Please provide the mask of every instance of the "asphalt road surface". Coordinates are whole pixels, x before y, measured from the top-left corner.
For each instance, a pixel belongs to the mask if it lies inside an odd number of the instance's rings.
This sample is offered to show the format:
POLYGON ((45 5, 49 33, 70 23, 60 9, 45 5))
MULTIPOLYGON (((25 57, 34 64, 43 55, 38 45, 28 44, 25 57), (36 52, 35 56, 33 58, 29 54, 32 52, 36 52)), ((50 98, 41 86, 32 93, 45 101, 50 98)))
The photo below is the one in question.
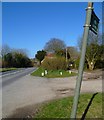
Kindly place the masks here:
POLYGON ((14 82, 20 78, 28 74, 29 74, 35 70, 37 68, 24 68, 20 69, 11 71, 3 72, 1 76, 0 77, 2 77, 2 87, 6 87, 5 86, 10 84, 14 82))
MULTIPOLYGON (((12 83, 17 81, 15 80, 20 80, 18 79, 24 77, 24 76, 29 74, 35 70, 37 69, 35 68, 18 68, 20 69, 5 72, 0 72, 0 98, 3 98, 1 99, 0 100, 0 110, 1 112, 0 113, 1 113, 2 113, 1 109, 2 110, 1 106, 2 108, 4 101, 3 103, 4 100, 3 99, 5 96, 6 95, 2 93, 4 93, 4 87, 9 86, 7 85, 14 84, 12 83)), ((0 115, 0 119, 1 118, 1 114, 0 115)))
MULTIPOLYGON (((3 80, 2 93, 2 118, 8 118, 12 116, 15 118, 23 118, 35 111, 36 105, 46 101, 63 97, 70 96, 74 95, 74 91, 76 82, 76 76, 67 78, 51 78, 35 77, 30 75, 31 72, 37 68, 27 68, 29 69, 25 69, 20 72, 11 73, 4 76, 3 77, 2 82, 3 80)), ((91 92, 92 93, 98 92, 102 92, 102 80, 101 75, 100 73, 100 77, 93 78, 93 76, 90 80, 89 77, 91 74, 89 73, 90 74, 85 74, 84 77, 82 84, 81 91, 81 93, 91 92), (86 78, 87 76, 87 80, 86 78)))

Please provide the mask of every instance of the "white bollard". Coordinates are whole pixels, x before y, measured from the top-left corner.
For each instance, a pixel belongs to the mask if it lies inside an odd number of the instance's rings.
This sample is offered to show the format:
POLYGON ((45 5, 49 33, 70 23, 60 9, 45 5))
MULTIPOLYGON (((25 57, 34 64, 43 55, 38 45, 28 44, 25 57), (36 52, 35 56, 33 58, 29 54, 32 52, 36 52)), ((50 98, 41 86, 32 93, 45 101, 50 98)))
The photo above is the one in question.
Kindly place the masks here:
POLYGON ((69 70, 69 74, 73 73, 71 72, 73 71, 69 70))
POLYGON ((42 78, 44 76, 44 72, 42 72, 41 74, 42 78))
POLYGON ((64 73, 60 72, 60 76, 61 75, 64 73))
POLYGON ((71 67, 74 65, 70 64, 71 67))
POLYGON ((46 69, 45 71, 45 75, 49 74, 48 73, 46 69))

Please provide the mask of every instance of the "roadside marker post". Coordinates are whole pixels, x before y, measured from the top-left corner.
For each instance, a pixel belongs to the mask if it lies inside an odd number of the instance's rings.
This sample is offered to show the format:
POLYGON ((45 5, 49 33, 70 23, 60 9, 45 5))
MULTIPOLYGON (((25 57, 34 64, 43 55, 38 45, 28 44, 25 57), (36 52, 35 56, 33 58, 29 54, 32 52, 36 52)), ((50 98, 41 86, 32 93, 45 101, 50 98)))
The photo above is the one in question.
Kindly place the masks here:
POLYGON ((77 111, 79 98, 80 94, 81 84, 82 83, 83 71, 85 59, 86 48, 87 46, 87 42, 89 30, 91 26, 90 24, 91 22, 91 17, 93 9, 93 3, 92 2, 88 2, 88 6, 86 10, 87 14, 86 12, 86 20, 84 28, 83 41, 81 54, 79 66, 78 75, 76 83, 76 86, 74 96, 73 104, 72 108, 71 117, 69 118, 74 119, 76 119, 76 115, 77 111))

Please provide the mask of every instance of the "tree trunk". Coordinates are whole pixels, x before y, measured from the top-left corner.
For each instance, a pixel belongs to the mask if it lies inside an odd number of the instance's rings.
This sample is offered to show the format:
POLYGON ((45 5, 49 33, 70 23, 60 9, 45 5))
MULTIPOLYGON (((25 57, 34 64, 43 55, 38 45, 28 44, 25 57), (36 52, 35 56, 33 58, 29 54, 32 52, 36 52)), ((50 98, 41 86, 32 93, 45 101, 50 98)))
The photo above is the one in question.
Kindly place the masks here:
POLYGON ((94 69, 94 63, 92 62, 88 62, 89 69, 92 70, 94 69))
POLYGON ((39 65, 41 66, 41 61, 39 61, 39 65))

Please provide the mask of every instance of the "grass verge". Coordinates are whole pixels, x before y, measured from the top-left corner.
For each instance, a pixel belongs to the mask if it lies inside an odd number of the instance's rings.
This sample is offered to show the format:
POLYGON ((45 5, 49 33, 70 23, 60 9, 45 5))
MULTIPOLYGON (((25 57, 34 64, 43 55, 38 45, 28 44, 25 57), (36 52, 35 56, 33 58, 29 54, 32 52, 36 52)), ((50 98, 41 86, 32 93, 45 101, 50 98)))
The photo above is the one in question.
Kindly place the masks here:
POLYGON ((16 68, 0 68, 0 72, 4 72, 14 70, 18 69, 16 68))
MULTIPOLYGON (((61 70, 52 70, 48 71, 48 74, 43 77, 51 78, 64 77, 68 77, 77 75, 77 74, 72 72, 70 75, 69 71, 61 70), (59 73, 62 72, 62 75, 59 73)), ((40 67, 41 68, 39 68, 30 75, 42 77, 42 75, 41 75, 43 71, 44 74, 45 69, 44 69, 40 67)))
MULTIPOLYGON (((59 100, 55 100, 48 103, 43 104, 40 108, 39 112, 36 114, 34 118, 69 118, 71 113, 73 98, 74 97, 70 97, 66 98, 63 98, 59 100)), ((100 93, 96 94, 93 100, 91 105, 90 106, 86 116, 86 118, 101 118, 103 117, 104 119, 104 116, 102 114, 102 95, 103 94, 100 93)), ((94 94, 82 94, 80 97, 80 98, 78 106, 77 118, 81 118, 89 102, 93 95, 94 94)))

